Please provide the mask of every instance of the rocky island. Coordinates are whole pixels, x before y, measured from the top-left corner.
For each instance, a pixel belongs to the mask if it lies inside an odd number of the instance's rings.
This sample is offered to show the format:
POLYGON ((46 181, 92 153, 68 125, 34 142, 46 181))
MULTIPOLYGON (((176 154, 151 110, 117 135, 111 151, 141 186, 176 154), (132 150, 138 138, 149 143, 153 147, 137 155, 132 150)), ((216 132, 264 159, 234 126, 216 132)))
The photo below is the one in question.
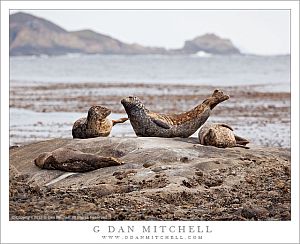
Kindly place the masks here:
POLYGON ((178 51, 187 54, 193 54, 199 52, 204 52, 208 53, 221 55, 240 54, 240 53, 239 49, 235 47, 231 41, 232 40, 226 39, 221 38, 213 33, 210 33, 197 37, 192 40, 186 41, 183 48, 178 51))
POLYGON ((214 34, 206 34, 185 42, 184 46, 180 49, 168 49, 161 47, 148 47, 137 44, 130 44, 122 42, 110 36, 101 34, 91 30, 68 31, 49 21, 23 12, 19 12, 10 15, 10 34, 9 38, 10 46, 10 55, 14 56, 27 55, 61 55, 71 53, 96 54, 117 54, 126 55, 149 54, 174 55, 185 55, 194 54, 200 51, 206 52, 212 54, 224 55, 231 54, 240 54, 240 52, 232 43, 229 39, 224 39, 214 34))
POLYGON ((250 149, 238 148, 228 148, 224 149, 200 145, 197 138, 150 138, 129 137, 125 138, 96 138, 83 140, 77 139, 56 139, 38 142, 10 149, 10 220, 35 220, 35 218, 49 220, 291 220, 291 183, 290 150, 282 148, 250 146, 250 149), (62 147, 66 147, 98 155, 116 157, 123 161, 124 165, 108 167, 84 173, 73 173, 56 170, 47 170, 38 168, 33 161, 41 153, 51 151, 62 147))

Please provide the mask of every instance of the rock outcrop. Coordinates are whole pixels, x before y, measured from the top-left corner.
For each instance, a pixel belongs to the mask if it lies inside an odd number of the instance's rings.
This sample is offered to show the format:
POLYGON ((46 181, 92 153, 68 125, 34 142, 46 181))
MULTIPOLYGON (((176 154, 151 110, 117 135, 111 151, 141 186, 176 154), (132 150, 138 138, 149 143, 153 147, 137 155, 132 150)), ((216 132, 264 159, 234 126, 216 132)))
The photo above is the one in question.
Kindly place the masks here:
POLYGON ((202 36, 197 37, 192 40, 186 41, 182 50, 185 53, 191 54, 196 53, 201 51, 204 52, 208 53, 221 55, 228 54, 240 54, 239 48, 238 50, 229 39, 224 39, 214 34, 210 33, 211 34, 206 34, 202 36))
POLYGON ((238 49, 233 46, 230 40, 220 38, 212 34, 208 34, 197 38, 191 41, 187 41, 182 49, 174 50, 170 50, 160 47, 148 47, 137 44, 130 44, 122 42, 112 37, 95 32, 91 30, 83 30, 70 32, 47 20, 22 12, 20 12, 10 15, 10 55, 39 55, 43 54, 50 55, 60 55, 70 53, 101 54, 121 54, 125 55, 144 54, 161 54, 165 55, 180 54, 191 54, 199 51, 203 51, 214 54, 239 54, 238 49))
POLYGON ((94 219, 105 220, 290 220, 290 150, 281 148, 269 148, 250 146, 252 149, 234 148, 223 149, 200 145, 197 138, 188 138, 184 139, 176 138, 133 138, 98 138, 82 140, 62 139, 57 139, 35 143, 10 150, 10 218, 15 219, 36 216, 53 216, 62 220, 73 218, 80 219, 88 219, 90 215, 94 219), (44 170, 37 167, 33 161, 40 153, 54 150, 61 147, 68 147, 103 156, 112 156, 120 159, 126 164, 119 166, 114 166, 100 169, 85 173, 72 173, 55 170, 44 170))

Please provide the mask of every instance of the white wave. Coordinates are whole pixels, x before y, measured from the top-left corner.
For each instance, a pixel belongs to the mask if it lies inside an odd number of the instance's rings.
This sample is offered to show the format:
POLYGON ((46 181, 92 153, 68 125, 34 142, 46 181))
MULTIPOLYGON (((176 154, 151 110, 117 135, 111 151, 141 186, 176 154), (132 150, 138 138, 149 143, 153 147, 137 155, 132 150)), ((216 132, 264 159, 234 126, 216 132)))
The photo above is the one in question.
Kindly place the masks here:
POLYGON ((213 55, 204 51, 200 51, 192 55, 194 57, 203 57, 206 58, 214 56, 213 55))

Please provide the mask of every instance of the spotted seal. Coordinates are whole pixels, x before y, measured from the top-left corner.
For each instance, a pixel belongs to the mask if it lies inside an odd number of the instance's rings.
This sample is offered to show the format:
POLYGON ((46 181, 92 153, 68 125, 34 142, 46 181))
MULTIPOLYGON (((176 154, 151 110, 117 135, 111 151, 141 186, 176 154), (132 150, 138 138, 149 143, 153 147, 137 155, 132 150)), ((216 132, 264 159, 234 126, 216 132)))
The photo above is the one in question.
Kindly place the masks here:
POLYGON ((201 145, 208 145, 222 148, 231 147, 242 147, 248 149, 250 148, 245 145, 249 143, 249 141, 243 138, 238 136, 233 133, 233 129, 228 125, 223 123, 219 124, 207 124, 200 128, 198 135, 199 140, 201 145))
POLYGON ((119 160, 112 157, 102 157, 97 155, 85 153, 81 152, 81 151, 69 148, 60 148, 50 152, 45 152, 40 154, 34 161, 35 165, 43 169, 58 170, 66 171, 71 172, 85 172, 94 170, 105 167, 114 166, 118 166, 124 163, 119 160))
POLYGON ((145 108, 144 104, 136 97, 128 97, 121 100, 122 105, 123 105, 130 120, 130 122, 137 136, 148 137, 180 137, 185 138, 190 136, 194 133, 203 125, 210 115, 212 109, 218 104, 230 98, 221 91, 215 90, 211 96, 206 99, 199 105, 187 112, 179 114, 160 114, 152 112, 145 108))
POLYGON ((111 110, 105 107, 101 106, 92 106, 88 111, 88 113, 87 118, 81 118, 76 121, 75 122, 72 129, 72 134, 73 138, 79 138, 81 139, 99 137, 105 137, 109 135, 113 126, 118 123, 122 123, 128 120, 128 118, 121 118, 118 120, 111 120, 106 117, 111 114, 111 110))

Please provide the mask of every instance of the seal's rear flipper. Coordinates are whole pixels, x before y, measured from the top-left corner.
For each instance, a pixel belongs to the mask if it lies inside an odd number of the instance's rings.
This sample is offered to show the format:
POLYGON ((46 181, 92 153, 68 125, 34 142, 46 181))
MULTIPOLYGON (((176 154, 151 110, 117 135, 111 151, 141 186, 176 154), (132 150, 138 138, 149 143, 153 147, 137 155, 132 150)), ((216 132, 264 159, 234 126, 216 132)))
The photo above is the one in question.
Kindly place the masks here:
POLYGON ((236 135, 233 136, 235 136, 236 144, 245 146, 245 145, 249 143, 249 141, 244 138, 240 137, 236 135))
POLYGON ((118 123, 123 123, 127 121, 129 119, 127 118, 121 118, 117 120, 112 120, 113 126, 118 123))

